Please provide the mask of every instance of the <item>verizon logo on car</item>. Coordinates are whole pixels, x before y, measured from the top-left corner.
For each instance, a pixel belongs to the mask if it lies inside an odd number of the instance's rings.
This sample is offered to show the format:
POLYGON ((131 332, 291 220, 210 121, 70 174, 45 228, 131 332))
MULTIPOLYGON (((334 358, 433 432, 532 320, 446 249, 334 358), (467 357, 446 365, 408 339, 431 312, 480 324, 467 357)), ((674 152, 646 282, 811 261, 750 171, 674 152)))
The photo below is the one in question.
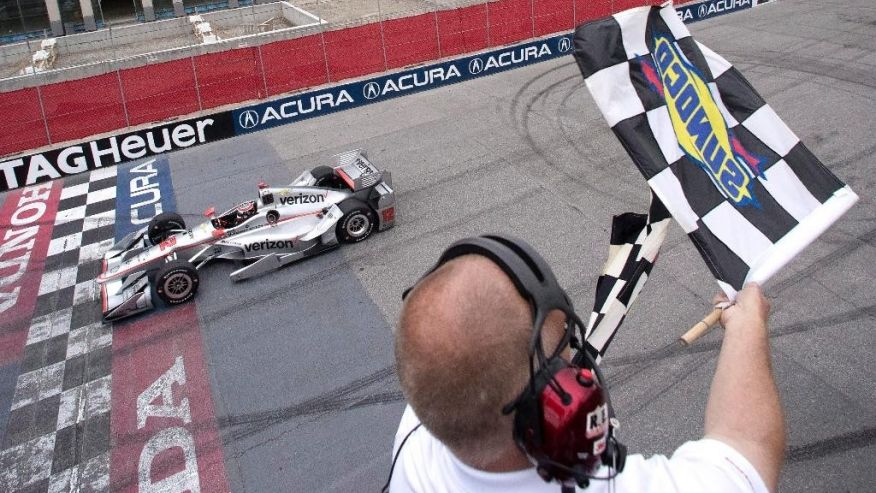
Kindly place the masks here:
POLYGON ((300 195, 285 197, 279 197, 279 200, 282 205, 289 205, 308 204, 324 202, 325 200, 325 195, 319 194, 298 194, 300 195))
POLYGON ((265 240, 244 245, 245 252, 249 252, 273 249, 295 249, 295 242, 292 240, 281 240, 277 241, 273 240, 265 240))

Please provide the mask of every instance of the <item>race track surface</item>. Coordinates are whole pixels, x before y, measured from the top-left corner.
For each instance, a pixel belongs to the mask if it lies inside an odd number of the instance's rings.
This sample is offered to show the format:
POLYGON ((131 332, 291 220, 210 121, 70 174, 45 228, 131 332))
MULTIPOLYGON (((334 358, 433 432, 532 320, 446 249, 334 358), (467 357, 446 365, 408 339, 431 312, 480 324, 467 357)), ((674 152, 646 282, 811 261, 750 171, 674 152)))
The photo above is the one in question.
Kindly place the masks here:
MULTIPOLYGON (((393 369, 392 330, 401 306, 401 290, 415 282, 452 240, 488 232, 507 232, 529 240, 545 256, 583 314, 591 309, 596 277, 606 256, 611 215, 645 210, 648 199, 645 183, 597 111, 570 56, 467 82, 67 179, 22 198, 21 192, 4 195, 3 220, 37 199, 46 202, 31 254, 49 257, 22 275, 23 296, 14 310, 23 320, 4 324, 0 369, 0 490, 59 491, 73 488, 134 491, 146 482, 170 491, 198 480, 202 491, 375 491, 386 481, 393 437, 404 403, 393 369), (143 190, 160 189, 162 209, 178 211, 193 225, 211 204, 219 210, 255 196, 258 181, 281 185, 340 151, 363 147, 377 166, 391 170, 398 197, 397 226, 370 239, 238 284, 227 278, 234 265, 217 263, 201 272, 201 289, 194 305, 153 312, 112 326, 101 325, 92 280, 101 252, 156 204, 143 190)), ((860 195, 861 202, 765 287, 772 301, 771 338, 774 368, 785 407, 789 447, 780 490, 797 492, 871 491, 876 481, 876 356, 874 277, 876 273, 876 209, 872 168, 876 143, 876 7, 869 0, 783 1, 692 25, 693 36, 734 63, 817 156, 860 195)), ((718 288, 693 246, 678 226, 673 226, 650 280, 603 361, 625 442, 634 453, 669 453, 683 442, 701 437, 706 398, 722 335, 717 330, 687 349, 675 343, 681 333, 705 315, 718 288)))

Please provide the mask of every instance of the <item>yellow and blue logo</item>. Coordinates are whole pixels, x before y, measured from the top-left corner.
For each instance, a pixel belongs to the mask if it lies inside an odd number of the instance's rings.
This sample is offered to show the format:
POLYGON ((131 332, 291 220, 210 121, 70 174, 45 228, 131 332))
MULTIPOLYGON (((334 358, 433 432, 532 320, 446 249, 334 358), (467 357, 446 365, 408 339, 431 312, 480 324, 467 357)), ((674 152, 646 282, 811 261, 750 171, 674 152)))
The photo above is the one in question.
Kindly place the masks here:
POLYGON ((759 169, 762 160, 746 150, 727 124, 707 84, 697 68, 688 60, 671 38, 658 33, 654 38, 653 66, 647 57, 643 57, 643 73, 650 84, 665 100, 674 132, 682 150, 705 171, 721 194, 737 206, 760 206, 752 191, 755 178, 761 173, 759 169))

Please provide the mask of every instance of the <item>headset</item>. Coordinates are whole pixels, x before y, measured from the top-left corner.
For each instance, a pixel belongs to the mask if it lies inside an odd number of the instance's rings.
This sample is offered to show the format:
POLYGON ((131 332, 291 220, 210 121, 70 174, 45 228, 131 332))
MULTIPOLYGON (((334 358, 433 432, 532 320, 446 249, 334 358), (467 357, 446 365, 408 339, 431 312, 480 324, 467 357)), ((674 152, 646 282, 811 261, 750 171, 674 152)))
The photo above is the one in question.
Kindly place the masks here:
MULTIPOLYGON (((474 254, 486 257, 500 267, 532 309, 533 327, 529 347, 529 381, 517 398, 503 407, 503 414, 513 414, 513 437, 517 445, 535 466, 538 473, 545 481, 556 481, 566 486, 574 483, 583 488, 593 479, 611 479, 624 468, 627 448, 615 439, 615 428, 619 425, 614 416, 604 378, 595 360, 596 350, 586 343, 582 345, 577 334, 583 335, 585 326, 573 308, 572 303, 545 260, 529 245, 521 239, 499 235, 484 235, 457 241, 445 250, 434 267, 424 274, 423 279, 448 261, 463 255, 474 254), (546 317, 556 309, 566 314, 565 330, 560 342, 549 354, 544 350, 541 334, 546 317), (566 361, 561 355, 568 346, 578 351, 571 361, 566 361), (608 476, 595 475, 602 465, 610 467, 608 476)), ((404 299, 413 288, 409 288, 403 294, 404 299)))

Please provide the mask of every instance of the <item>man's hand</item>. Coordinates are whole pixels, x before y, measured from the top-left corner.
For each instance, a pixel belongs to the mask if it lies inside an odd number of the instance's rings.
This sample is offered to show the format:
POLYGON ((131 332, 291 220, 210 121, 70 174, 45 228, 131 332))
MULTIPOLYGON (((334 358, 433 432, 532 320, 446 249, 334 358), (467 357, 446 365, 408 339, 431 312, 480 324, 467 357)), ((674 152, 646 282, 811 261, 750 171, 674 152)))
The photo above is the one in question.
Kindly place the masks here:
MULTIPOLYGON (((707 437, 722 441, 733 447, 750 461, 771 491, 776 491, 780 472, 784 457, 785 439, 784 423, 780 400, 771 370, 768 333, 766 322, 771 307, 757 284, 749 283, 739 292, 734 304, 724 309, 721 318, 725 331, 717 368, 710 391, 705 418, 705 433, 707 437)), ((715 297, 716 302, 728 301, 723 294, 715 297)))
MULTIPOLYGON (((738 294, 735 302, 723 310, 721 317, 721 324, 727 331, 766 331, 766 323, 770 310, 770 302, 765 298, 759 285, 755 283, 748 283, 738 294)), ((713 300, 715 304, 729 301, 725 294, 721 291, 713 300)))

